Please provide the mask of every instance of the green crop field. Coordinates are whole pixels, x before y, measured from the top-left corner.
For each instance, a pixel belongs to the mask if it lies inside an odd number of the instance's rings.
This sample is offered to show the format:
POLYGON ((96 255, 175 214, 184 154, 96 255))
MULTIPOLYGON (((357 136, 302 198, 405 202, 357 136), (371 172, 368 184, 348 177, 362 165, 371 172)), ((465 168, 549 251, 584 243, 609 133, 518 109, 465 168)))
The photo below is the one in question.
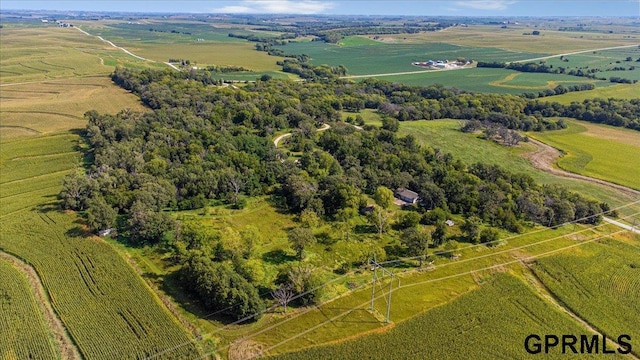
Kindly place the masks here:
MULTIPOLYGON (((120 60, 121 51, 109 49, 100 41, 72 29, 46 28, 2 28, 2 70, 24 64, 30 66, 41 57, 46 59, 40 70, 30 69, 2 78, 0 105, 0 204, 0 249, 25 261, 34 268, 51 300, 51 305, 83 358, 108 359, 143 358, 179 345, 184 345, 170 355, 159 358, 198 357, 199 352, 191 337, 128 263, 106 242, 88 235, 78 214, 58 211, 56 197, 61 188, 63 176, 82 166, 82 156, 79 151, 80 137, 72 131, 81 129, 87 124, 82 116, 88 109, 114 113, 124 108, 143 109, 138 99, 112 84, 107 75, 114 67, 101 64, 101 54, 115 53, 120 60), (87 65, 76 62, 74 54, 88 60, 87 65)), ((46 340, 47 333, 39 334, 38 318, 33 316, 33 327, 11 326, 7 328, 31 332, 32 341, 14 347, 16 333, 1 332, 0 351, 2 358, 30 358, 25 351, 32 351, 32 358, 60 357, 45 347, 37 348, 37 341, 46 340)), ((0 300, 2 310, 1 321, 16 321, 13 316, 22 316, 31 302, 23 293, 24 302, 0 300)), ((3 285, 2 289, 15 290, 3 285)))
MULTIPOLYGON (((580 334, 586 331, 560 311, 551 307, 528 286, 516 277, 501 273, 477 290, 419 316, 398 324, 391 330, 328 346, 313 348, 299 352, 272 357, 274 359, 371 359, 383 357, 387 359, 414 359, 421 358, 458 359, 462 357, 471 359, 480 358, 536 358, 526 352, 523 345, 525 337, 531 334, 580 334)), ((582 355, 560 354, 555 356, 546 354, 545 358, 578 358, 582 355)))
POLYGON ((640 168, 632 159, 640 158, 640 132, 602 125, 584 124, 577 121, 569 121, 569 127, 563 130, 550 132, 536 133, 529 133, 530 136, 562 150, 566 154, 558 161, 558 165, 565 170, 606 180, 640 190, 640 168))
POLYGON ((442 84, 447 87, 452 87, 477 92, 505 93, 518 94, 526 92, 536 92, 547 89, 551 89, 561 84, 566 86, 587 83, 592 83, 598 86, 609 86, 614 85, 606 81, 600 81, 560 74, 521 73, 512 70, 483 68, 473 68, 445 71, 433 71, 415 74, 410 74, 386 76, 380 78, 388 81, 399 82, 410 85, 425 86, 435 84, 442 84))
POLYGON ((47 324, 40 310, 37 305, 35 296, 26 276, 10 263, 0 258, 0 327, 4 330, 0 331, 0 358, 7 359, 57 359, 59 355, 52 338, 47 324))
POLYGON ((356 75, 381 74, 421 70, 421 68, 412 65, 411 62, 433 60, 454 60, 461 57, 478 61, 512 61, 541 56, 545 54, 511 52, 495 48, 480 48, 468 46, 460 46, 443 43, 417 44, 391 44, 379 43, 375 45, 366 44, 362 45, 343 46, 316 42, 299 42, 280 47, 286 54, 308 54, 315 65, 326 64, 334 66, 343 65, 348 69, 349 74, 356 75))
POLYGON ((582 318, 603 333, 612 335, 627 334, 631 336, 634 349, 639 345, 640 333, 640 302, 637 301, 640 297, 640 251, 637 239, 629 243, 616 241, 607 241, 587 245, 574 252, 561 254, 538 260, 533 269, 535 273, 553 294, 582 318))
POLYGON ((540 100, 545 101, 558 102, 562 104, 569 104, 574 101, 581 102, 586 99, 599 98, 607 99, 610 98, 633 99, 638 99, 640 95, 640 83, 635 84, 616 84, 611 86, 598 88, 586 91, 574 92, 543 98, 540 100))

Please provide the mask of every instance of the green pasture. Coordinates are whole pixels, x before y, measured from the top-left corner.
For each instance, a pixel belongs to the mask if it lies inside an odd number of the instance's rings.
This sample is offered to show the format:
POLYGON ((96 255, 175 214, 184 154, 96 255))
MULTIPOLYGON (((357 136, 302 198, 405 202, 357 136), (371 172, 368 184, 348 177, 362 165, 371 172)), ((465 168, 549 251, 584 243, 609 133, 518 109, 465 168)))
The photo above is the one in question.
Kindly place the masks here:
POLYGON ((34 292, 25 274, 4 259, 0 259, 0 325, 3 330, 0 333, 0 357, 4 359, 26 359, 30 358, 45 359, 56 359, 60 356, 53 340, 51 332, 37 304, 34 292))
POLYGON ((640 249, 638 241, 627 243, 610 240, 586 245, 570 253, 565 253, 538 260, 533 268, 534 272, 556 297, 579 316, 601 332, 615 337, 620 334, 627 334, 631 336, 634 351, 640 344, 640 327, 634 326, 640 322, 640 289, 640 249))
POLYGON ((543 56, 544 54, 505 51, 497 48, 482 48, 441 43, 413 44, 388 44, 380 42, 375 45, 366 44, 360 45, 343 46, 318 42, 306 42, 302 43, 292 43, 279 47, 287 54, 309 54, 314 65, 328 64, 333 66, 344 65, 351 75, 367 75, 403 72, 421 70, 421 68, 411 65, 412 62, 432 60, 455 60, 459 57, 480 61, 514 61, 534 57, 543 56))
MULTIPOLYGON (((440 359, 479 358, 536 358, 526 352, 523 345, 525 337, 531 334, 543 334, 554 333, 579 334, 586 331, 561 311, 552 307, 529 286, 518 278, 507 274, 499 274, 480 287, 479 289, 404 322, 399 323, 385 332, 379 331, 367 336, 330 345, 313 348, 298 352, 272 357, 274 359, 319 359, 378 358, 383 354, 385 359, 435 358, 440 359)), ((545 358, 581 358, 579 354, 546 354, 545 358)))
MULTIPOLYGON (((531 176, 537 181, 547 184, 557 184, 565 186, 572 190, 592 197, 601 201, 605 201, 614 206, 622 205, 637 199, 632 199, 619 192, 603 186, 577 180, 564 178, 549 174, 534 168, 528 160, 522 157, 524 153, 534 151, 535 147, 531 144, 523 143, 514 148, 507 147, 485 140, 474 134, 462 133, 459 129, 462 123, 458 120, 434 120, 432 121, 424 121, 402 122, 399 133, 403 135, 412 134, 421 143, 450 153, 457 158, 468 164, 479 162, 491 163, 499 165, 510 171, 526 173, 531 176)), ((536 137, 540 135, 552 135, 557 132, 548 132, 544 133, 534 133, 536 137)), ((628 209, 621 213, 632 213, 628 209)))
POLYGON ((587 128, 577 121, 570 121, 568 129, 539 133, 529 133, 528 135, 564 151, 565 155, 558 161, 558 165, 565 170, 609 181, 640 190, 640 168, 634 160, 640 158, 640 133, 636 131, 610 127, 603 125, 591 125, 587 128))

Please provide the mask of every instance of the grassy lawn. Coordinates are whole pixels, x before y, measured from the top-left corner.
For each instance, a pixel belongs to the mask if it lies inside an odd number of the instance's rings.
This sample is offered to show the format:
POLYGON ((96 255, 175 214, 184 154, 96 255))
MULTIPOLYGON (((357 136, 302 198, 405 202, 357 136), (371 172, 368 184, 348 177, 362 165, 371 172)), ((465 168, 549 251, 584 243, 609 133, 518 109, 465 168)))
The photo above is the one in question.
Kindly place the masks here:
POLYGON ((589 124, 571 120, 567 129, 557 131, 538 133, 529 133, 528 135, 555 147, 566 153, 558 162, 559 166, 565 170, 610 181, 636 189, 640 189, 640 168, 632 159, 640 158, 640 132, 603 125, 589 124))

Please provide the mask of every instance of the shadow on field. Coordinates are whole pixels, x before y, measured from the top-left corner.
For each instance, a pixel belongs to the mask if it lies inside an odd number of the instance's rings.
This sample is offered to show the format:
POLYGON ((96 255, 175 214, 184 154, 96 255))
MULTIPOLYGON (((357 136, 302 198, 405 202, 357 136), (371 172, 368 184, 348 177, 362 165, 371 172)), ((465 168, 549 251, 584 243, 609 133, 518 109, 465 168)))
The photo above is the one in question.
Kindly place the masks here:
POLYGON ((276 249, 278 250, 273 250, 262 255, 262 260, 271 264, 280 264, 296 260, 298 258, 294 255, 290 255, 285 251, 281 249, 276 249))

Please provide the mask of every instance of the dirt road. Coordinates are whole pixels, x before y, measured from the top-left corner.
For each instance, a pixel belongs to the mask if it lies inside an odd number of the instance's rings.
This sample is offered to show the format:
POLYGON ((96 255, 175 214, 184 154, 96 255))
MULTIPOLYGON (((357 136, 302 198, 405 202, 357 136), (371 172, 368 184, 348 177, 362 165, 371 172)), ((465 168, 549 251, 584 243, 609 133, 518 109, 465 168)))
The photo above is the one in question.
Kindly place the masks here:
POLYGON ((589 182, 605 186, 621 192, 633 199, 640 197, 640 191, 606 181, 586 176, 565 171, 554 167, 554 165, 558 158, 562 156, 560 151, 544 143, 529 137, 529 142, 537 146, 537 150, 523 155, 529 159, 535 168, 555 175, 589 182))

